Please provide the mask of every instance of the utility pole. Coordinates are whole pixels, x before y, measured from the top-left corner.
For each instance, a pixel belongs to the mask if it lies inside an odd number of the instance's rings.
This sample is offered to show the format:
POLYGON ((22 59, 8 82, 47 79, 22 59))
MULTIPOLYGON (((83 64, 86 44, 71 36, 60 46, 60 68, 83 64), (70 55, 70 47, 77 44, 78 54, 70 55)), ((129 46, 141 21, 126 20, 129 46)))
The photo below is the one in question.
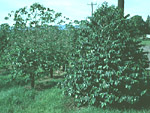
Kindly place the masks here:
POLYGON ((92 9, 91 13, 92 17, 93 15, 94 10, 93 9, 94 5, 97 5, 97 3, 93 4, 95 3, 91 2, 92 3, 87 5, 91 5, 91 11, 92 9))

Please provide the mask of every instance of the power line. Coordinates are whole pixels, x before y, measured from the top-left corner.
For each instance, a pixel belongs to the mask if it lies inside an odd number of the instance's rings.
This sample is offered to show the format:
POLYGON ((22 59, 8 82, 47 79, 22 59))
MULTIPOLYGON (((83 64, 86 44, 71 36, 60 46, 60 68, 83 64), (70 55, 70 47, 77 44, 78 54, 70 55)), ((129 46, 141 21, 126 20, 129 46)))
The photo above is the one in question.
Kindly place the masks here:
POLYGON ((93 4, 95 3, 91 2, 92 3, 87 5, 91 5, 91 11, 92 9, 91 14, 93 17, 93 11, 94 7, 93 9, 94 5, 97 5, 97 3, 93 4))

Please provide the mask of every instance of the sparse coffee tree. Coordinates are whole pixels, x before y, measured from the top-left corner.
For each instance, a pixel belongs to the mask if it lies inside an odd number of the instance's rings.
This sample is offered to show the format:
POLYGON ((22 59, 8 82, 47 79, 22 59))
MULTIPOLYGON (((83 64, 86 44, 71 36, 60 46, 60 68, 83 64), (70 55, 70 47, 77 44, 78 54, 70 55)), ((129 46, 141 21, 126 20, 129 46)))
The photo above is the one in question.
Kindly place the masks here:
POLYGON ((74 53, 72 53, 72 59, 71 64, 62 86, 65 90, 65 94, 69 95, 74 97, 78 105, 93 105, 103 107, 110 105, 118 104, 119 105, 123 105, 127 104, 129 105, 133 105, 139 102, 143 96, 145 96, 149 90, 148 79, 145 74, 145 69, 148 65, 148 59, 146 55, 141 48, 140 41, 134 39, 131 36, 129 20, 122 16, 122 12, 113 6, 107 7, 109 6, 105 3, 98 9, 97 9, 90 21, 84 21, 81 25, 79 29, 79 36, 77 40, 74 53))
POLYGON ((21 8, 10 14, 8 18, 14 16, 14 20, 15 24, 14 24, 12 32, 11 45, 11 49, 9 52, 8 59, 12 64, 14 72, 13 77, 14 78, 21 76, 29 77, 29 79, 31 82, 31 87, 35 88, 34 87, 35 83, 35 78, 40 73, 38 72, 43 72, 44 74, 51 75, 52 78, 53 76, 53 69, 54 69, 58 68, 60 64, 59 60, 62 57, 61 48, 64 47, 64 41, 60 41, 64 38, 62 31, 58 28, 60 27, 54 26, 54 25, 63 21, 59 18, 61 17, 61 13, 56 13, 52 10, 41 5, 37 3, 32 4, 29 9, 27 7, 21 8))

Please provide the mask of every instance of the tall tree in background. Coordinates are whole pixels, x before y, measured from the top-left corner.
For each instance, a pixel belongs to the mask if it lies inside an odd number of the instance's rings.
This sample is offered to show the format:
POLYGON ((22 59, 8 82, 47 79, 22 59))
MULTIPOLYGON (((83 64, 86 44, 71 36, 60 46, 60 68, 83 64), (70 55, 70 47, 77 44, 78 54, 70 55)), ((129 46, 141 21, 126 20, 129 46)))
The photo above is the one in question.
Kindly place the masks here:
POLYGON ((146 29, 147 27, 146 33, 149 34, 150 34, 150 16, 148 15, 146 22, 146 29))
POLYGON ((140 37, 146 34, 147 30, 147 28, 146 24, 143 19, 142 16, 136 15, 130 18, 130 22, 131 26, 135 26, 133 27, 132 28, 132 34, 137 37, 140 37))
POLYGON ((121 10, 122 8, 123 14, 124 16, 124 0, 118 0, 118 6, 121 10))

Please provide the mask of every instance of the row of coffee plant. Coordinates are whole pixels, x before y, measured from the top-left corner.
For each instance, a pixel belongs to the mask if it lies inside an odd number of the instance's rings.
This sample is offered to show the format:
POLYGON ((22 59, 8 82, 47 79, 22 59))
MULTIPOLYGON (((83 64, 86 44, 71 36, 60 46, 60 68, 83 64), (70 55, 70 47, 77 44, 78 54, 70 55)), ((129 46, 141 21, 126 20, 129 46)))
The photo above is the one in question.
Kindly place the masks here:
POLYGON ((65 94, 69 95, 75 98, 76 105, 93 105, 103 107, 111 105, 136 105, 144 99, 148 97, 149 93, 150 85, 148 76, 145 74, 148 63, 147 53, 143 52, 143 51, 140 39, 136 38, 139 34, 139 31, 136 31, 135 27, 128 17, 128 16, 123 17, 121 10, 113 6, 109 6, 105 3, 97 9, 93 16, 86 20, 80 22, 76 21, 79 25, 75 27, 69 24, 65 30, 60 29, 57 25, 64 21, 61 20, 61 13, 55 13, 54 11, 39 4, 36 3, 31 5, 29 9, 25 7, 11 13, 6 19, 13 18, 15 23, 10 29, 7 24, 2 26, 6 35, 3 35, 5 44, 2 47, 8 48, 3 51, 4 55, 5 63, 9 64, 12 70, 12 79, 14 80, 19 77, 25 77, 26 79, 31 81, 31 87, 34 87, 36 77, 46 75, 53 77, 53 71, 60 68, 62 66, 67 68, 67 73, 64 80, 61 85, 64 90, 65 94))
MULTIPOLYGON (((54 70, 58 69, 61 67, 65 67, 69 64, 68 59, 68 54, 72 49, 72 38, 73 40, 71 33, 71 28, 74 29, 74 27, 70 25, 66 26, 65 30, 60 29, 60 24, 65 22, 61 19, 62 15, 61 13, 56 13, 55 11, 45 7, 37 3, 32 4, 29 8, 25 7, 10 13, 6 19, 11 19, 12 17, 14 21, 14 25, 5 29, 8 32, 8 28, 10 33, 4 33, 7 34, 6 39, 3 35, 2 37, 4 41, 8 44, 3 44, 1 48, 5 45, 9 45, 5 48, 5 52, 3 52, 3 56, 5 56, 5 63, 8 64, 9 62, 9 68, 11 68, 12 72, 12 80, 14 80, 18 78, 18 77, 25 78, 26 81, 31 81, 31 87, 35 87, 35 79, 40 76, 47 75, 53 77, 53 74, 54 70)), ((4 27, 6 26, 7 27, 7 25, 3 25, 4 27)))

